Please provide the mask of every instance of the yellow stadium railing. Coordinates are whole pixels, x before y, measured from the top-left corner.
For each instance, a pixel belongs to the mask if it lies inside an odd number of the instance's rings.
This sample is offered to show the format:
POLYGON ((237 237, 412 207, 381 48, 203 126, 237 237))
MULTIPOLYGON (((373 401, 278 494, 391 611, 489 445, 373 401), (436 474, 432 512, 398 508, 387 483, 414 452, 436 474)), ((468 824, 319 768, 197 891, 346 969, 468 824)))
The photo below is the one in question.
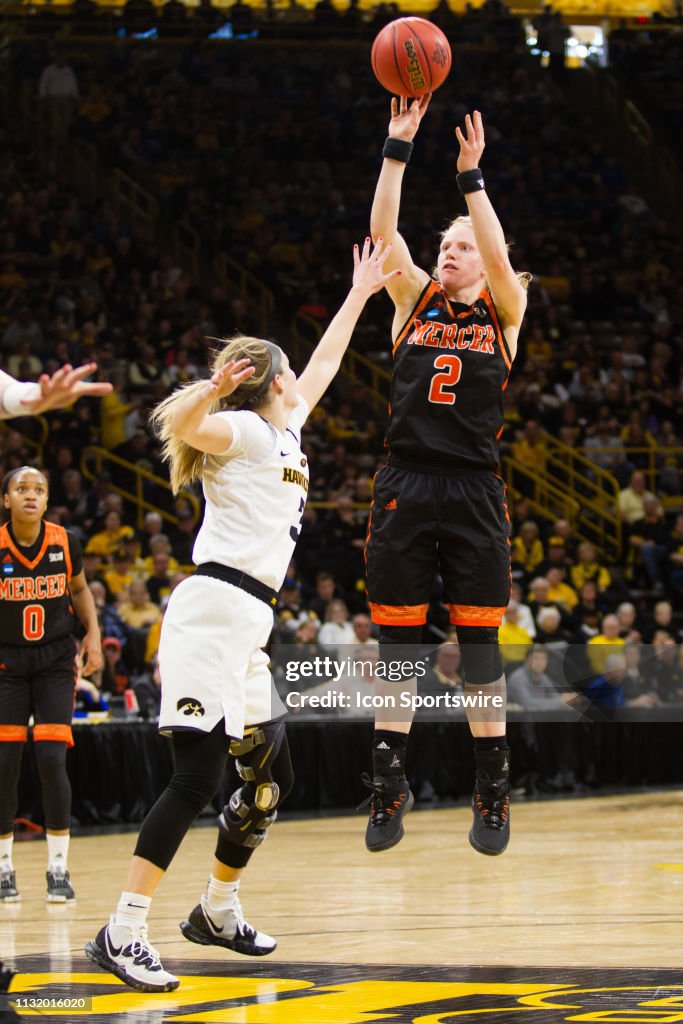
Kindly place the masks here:
POLYGON ((261 280, 226 253, 222 252, 216 258, 214 262, 214 271, 219 283, 229 292, 238 295, 245 303, 249 314, 254 318, 257 329, 261 336, 268 337, 271 317, 275 304, 274 294, 261 280))
POLYGON ((553 482, 547 475, 532 468, 512 456, 508 455, 503 457, 502 463, 506 486, 512 498, 517 499, 523 496, 528 502, 531 511, 549 520, 566 519, 571 523, 573 529, 577 529, 581 508, 579 500, 565 489, 553 482))
POLYGON ((153 239, 159 215, 159 204, 155 197, 121 169, 117 169, 112 172, 110 181, 112 190, 112 202, 119 217, 124 220, 141 236, 147 239, 153 239))
MULTIPOLYGON (((112 483, 112 490, 124 499, 136 505, 137 511, 137 527, 143 528, 145 514, 151 511, 158 512, 164 520, 173 524, 178 523, 178 516, 156 505, 148 500, 144 493, 145 483, 150 483, 171 493, 170 481, 114 454, 106 449, 96 446, 88 446, 83 450, 81 458, 81 471, 86 479, 93 480, 109 465, 113 465, 131 474, 134 481, 134 489, 112 483)), ((193 522, 197 522, 200 515, 200 506, 197 497, 190 491, 182 488, 176 497, 186 500, 192 509, 193 522)))
MULTIPOLYGON (((386 413, 391 377, 391 373, 368 358, 350 348, 346 352, 342 365, 342 371, 347 378, 355 383, 363 384, 367 389, 369 397, 386 413)), ((293 317, 290 343, 298 371, 299 373, 320 339, 324 328, 318 320, 306 313, 299 312, 293 317)))

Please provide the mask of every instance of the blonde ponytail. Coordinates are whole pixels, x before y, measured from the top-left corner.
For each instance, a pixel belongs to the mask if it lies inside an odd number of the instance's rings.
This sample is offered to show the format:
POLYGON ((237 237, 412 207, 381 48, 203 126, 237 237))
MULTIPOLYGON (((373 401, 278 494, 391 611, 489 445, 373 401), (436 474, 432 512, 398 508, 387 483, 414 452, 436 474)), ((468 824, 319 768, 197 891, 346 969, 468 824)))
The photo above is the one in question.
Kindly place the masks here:
MULTIPOLYGON (((211 404, 208 410, 209 414, 248 406, 254 408, 269 401, 267 389, 261 396, 256 395, 266 382, 271 371, 272 359, 268 341, 248 336, 239 335, 223 340, 223 347, 213 352, 209 365, 211 375, 231 360, 249 358, 256 371, 227 397, 218 399, 211 404)), ((205 453, 194 448, 178 437, 171 430, 170 425, 178 404, 192 394, 206 388, 206 381, 199 381, 184 385, 163 401, 151 412, 150 421, 162 443, 162 458, 169 463, 170 482, 173 493, 177 494, 181 488, 201 479, 204 465, 205 453)))

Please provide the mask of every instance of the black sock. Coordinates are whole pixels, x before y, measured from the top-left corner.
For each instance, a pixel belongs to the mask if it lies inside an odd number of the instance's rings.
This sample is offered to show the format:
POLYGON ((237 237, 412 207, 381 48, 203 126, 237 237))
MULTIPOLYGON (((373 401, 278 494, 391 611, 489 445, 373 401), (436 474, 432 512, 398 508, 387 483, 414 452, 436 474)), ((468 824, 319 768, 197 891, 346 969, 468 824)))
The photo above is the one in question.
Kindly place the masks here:
POLYGON ((373 774, 382 776, 401 777, 405 776, 405 768, 408 734, 400 732, 387 730, 375 730, 373 744, 373 774))
POLYGON ((492 737, 474 737, 474 741, 475 753, 494 750, 509 750, 507 735, 492 737))

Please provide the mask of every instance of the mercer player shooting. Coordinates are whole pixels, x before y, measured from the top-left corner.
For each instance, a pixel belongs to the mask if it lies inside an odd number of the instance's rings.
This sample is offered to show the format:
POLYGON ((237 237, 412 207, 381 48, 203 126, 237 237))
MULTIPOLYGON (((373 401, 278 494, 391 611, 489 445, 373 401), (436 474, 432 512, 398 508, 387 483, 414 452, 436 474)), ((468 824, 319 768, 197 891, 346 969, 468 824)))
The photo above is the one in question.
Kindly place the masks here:
MULTIPOLYGON (((392 100, 391 119, 371 215, 371 230, 394 243, 390 265, 403 273, 386 286, 395 306, 393 326, 393 364, 387 444, 390 462, 376 476, 366 549, 368 592, 372 618, 380 627, 380 656, 383 663, 396 659, 412 665, 411 651, 420 644, 436 577, 440 577, 451 624, 457 628, 467 689, 485 699, 504 695, 505 683, 498 643, 498 629, 510 597, 509 519, 503 482, 498 473, 498 442, 503 426, 503 398, 526 305, 526 275, 517 275, 511 266, 503 231, 486 191, 478 163, 485 145, 481 114, 466 118, 466 135, 455 129, 460 148, 457 182, 470 216, 456 218, 443 234, 436 267, 432 275, 416 265, 398 228, 402 178, 413 148, 412 142, 431 99, 427 96, 413 102, 392 100)), ((470 843, 479 852, 493 856, 504 852, 509 840, 509 756, 503 716, 470 709, 467 716, 474 739, 477 772, 470 843)), ((371 851, 387 850, 403 838, 403 818, 413 801, 405 774, 406 741, 411 722, 391 720, 387 714, 376 719, 370 816, 365 843, 371 851)))

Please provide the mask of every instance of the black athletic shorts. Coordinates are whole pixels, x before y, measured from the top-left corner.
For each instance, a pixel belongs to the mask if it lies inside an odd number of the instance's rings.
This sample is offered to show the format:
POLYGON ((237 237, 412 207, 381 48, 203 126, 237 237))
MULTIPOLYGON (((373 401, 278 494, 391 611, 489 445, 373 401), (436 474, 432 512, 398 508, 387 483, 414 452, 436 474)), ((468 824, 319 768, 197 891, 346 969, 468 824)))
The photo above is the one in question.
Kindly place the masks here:
POLYGON ((33 741, 66 741, 69 746, 73 745, 71 726, 73 712, 76 674, 75 660, 77 645, 73 637, 68 636, 43 645, 33 646, 0 644, 0 741, 24 742, 27 738, 27 727, 31 714, 34 718, 33 741))
POLYGON ((498 627, 509 602, 511 583, 510 564, 509 520, 504 481, 492 471, 459 471, 449 475, 411 470, 391 463, 376 475, 366 548, 367 587, 372 619, 378 625, 424 625, 435 577, 440 574, 444 584, 444 597, 453 625, 498 627))

